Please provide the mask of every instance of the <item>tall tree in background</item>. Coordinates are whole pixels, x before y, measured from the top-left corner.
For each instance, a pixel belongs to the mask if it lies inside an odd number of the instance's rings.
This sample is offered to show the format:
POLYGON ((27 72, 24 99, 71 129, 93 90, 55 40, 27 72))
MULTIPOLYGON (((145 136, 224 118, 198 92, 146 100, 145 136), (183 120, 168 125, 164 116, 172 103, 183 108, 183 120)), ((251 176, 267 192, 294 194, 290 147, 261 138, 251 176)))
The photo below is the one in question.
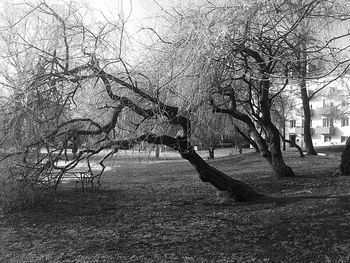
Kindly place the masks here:
POLYGON ((287 14, 290 25, 295 24, 295 21, 300 21, 292 34, 293 38, 286 39, 286 44, 291 50, 291 60, 288 66, 294 74, 292 78, 298 80, 304 115, 304 137, 306 152, 310 155, 316 155, 312 140, 311 123, 311 119, 312 115, 310 107, 310 101, 313 96, 308 93, 307 83, 315 79, 326 77, 331 77, 331 79, 335 79, 344 72, 344 65, 347 61, 344 57, 344 47, 337 48, 336 42, 349 37, 348 32, 342 32, 334 27, 341 28, 340 23, 349 18, 349 6, 345 3, 340 3, 339 1, 317 0, 289 0, 279 7, 279 11, 287 14), (305 14, 301 7, 308 4, 309 12, 305 14))

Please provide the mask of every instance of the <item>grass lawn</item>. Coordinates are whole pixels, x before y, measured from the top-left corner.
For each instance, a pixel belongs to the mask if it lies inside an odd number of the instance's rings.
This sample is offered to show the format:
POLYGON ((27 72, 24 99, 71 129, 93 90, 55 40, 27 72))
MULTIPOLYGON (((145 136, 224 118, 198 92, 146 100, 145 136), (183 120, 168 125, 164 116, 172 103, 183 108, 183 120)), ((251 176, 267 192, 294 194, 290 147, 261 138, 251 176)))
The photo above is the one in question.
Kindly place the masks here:
POLYGON ((248 153, 220 158, 209 161, 212 165, 231 176, 248 183, 260 192, 270 196, 256 203, 239 203, 222 199, 213 187, 200 181, 193 167, 182 159, 143 162, 129 160, 111 161, 114 169, 107 172, 102 179, 102 188, 98 191, 88 191, 82 192, 67 188, 31 210, 13 213, 0 218, 0 262, 162 262, 340 262, 350 262, 350 177, 335 177, 331 174, 338 166, 340 159, 339 154, 332 154, 325 156, 312 156, 300 159, 296 152, 287 152, 285 156, 286 161, 297 174, 296 178, 278 179, 271 177, 271 170, 265 161, 256 153, 248 153))

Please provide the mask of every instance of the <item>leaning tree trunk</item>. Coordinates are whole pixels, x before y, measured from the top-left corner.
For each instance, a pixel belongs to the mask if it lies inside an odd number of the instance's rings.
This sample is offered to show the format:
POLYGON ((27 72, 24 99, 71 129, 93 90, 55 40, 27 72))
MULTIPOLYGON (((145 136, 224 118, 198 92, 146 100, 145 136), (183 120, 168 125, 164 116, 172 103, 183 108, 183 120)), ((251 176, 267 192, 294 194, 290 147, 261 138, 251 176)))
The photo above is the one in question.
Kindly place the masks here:
POLYGON ((207 182, 211 184, 219 190, 222 191, 228 192, 232 198, 236 200, 241 202, 245 202, 252 201, 264 195, 256 192, 248 185, 244 183, 237 180, 233 179, 224 173, 211 166, 202 159, 196 152, 189 142, 186 137, 178 137, 174 138, 166 135, 161 136, 157 136, 153 134, 149 134, 144 136, 140 136, 137 141, 147 140, 149 143, 162 144, 166 145, 178 151, 184 159, 188 160, 195 168, 198 173, 200 178, 203 182, 207 182))
POLYGON ((304 158, 305 156, 301 147, 297 144, 296 144, 294 140, 289 140, 285 138, 285 135, 284 137, 281 133, 280 135, 284 143, 286 143, 286 142, 290 144, 290 147, 294 147, 298 150, 300 157, 300 158, 304 158))
POLYGON ((249 131, 259 149, 260 154, 266 159, 271 166, 275 173, 277 177, 291 177, 295 176, 294 172, 290 167, 285 164, 282 153, 281 148, 280 139, 280 135, 278 130, 271 122, 269 125, 265 125, 265 130, 267 131, 269 138, 269 146, 264 139, 257 131, 254 126, 249 127, 249 131))
POLYGON ((263 195, 255 191, 248 185, 244 183, 237 180, 233 179, 224 173, 211 166, 204 161, 195 151, 196 150, 190 149, 192 150, 180 152, 181 156, 185 159, 189 161, 195 168, 199 174, 200 178, 203 182, 207 182, 211 184, 219 190, 228 192, 232 198, 233 198, 237 201, 243 202, 252 201, 259 198, 263 196, 263 195))
POLYGON ((294 172, 290 167, 285 164, 282 153, 281 148, 280 134, 279 131, 273 123, 271 119, 271 115, 270 111, 271 107, 271 100, 268 92, 270 88, 269 74, 264 74, 262 83, 261 84, 262 91, 262 96, 260 102, 262 114, 261 120, 261 124, 266 132, 268 143, 270 156, 266 157, 271 159, 270 160, 271 165, 277 177, 291 177, 295 176, 294 172))
POLYGON ((346 145, 341 155, 341 160, 340 169, 341 175, 350 175, 350 138, 347 139, 346 145))

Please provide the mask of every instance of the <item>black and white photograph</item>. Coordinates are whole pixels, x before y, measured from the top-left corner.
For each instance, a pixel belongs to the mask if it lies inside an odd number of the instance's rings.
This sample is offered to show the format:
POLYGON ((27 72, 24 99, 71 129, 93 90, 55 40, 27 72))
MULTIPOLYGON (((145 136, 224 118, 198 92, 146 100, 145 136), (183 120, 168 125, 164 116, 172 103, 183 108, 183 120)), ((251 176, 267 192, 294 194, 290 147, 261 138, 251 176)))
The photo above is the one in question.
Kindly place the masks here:
POLYGON ((350 0, 0 0, 0 263, 346 263, 350 261, 350 0))

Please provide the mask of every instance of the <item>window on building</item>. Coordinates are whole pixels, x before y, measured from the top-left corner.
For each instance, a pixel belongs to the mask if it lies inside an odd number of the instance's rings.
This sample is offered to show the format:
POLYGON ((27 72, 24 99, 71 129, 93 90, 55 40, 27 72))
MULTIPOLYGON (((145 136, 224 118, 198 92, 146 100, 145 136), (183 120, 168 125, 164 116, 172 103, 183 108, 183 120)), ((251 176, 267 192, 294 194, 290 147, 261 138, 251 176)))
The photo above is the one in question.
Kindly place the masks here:
POLYGON ((302 119, 301 126, 303 129, 304 127, 304 121, 306 120, 302 119))
POLYGON ((345 143, 349 137, 350 136, 341 136, 341 143, 345 143))
POLYGON ((341 119, 341 124, 342 128, 344 126, 349 126, 349 117, 345 117, 341 119))
POLYGON ((332 139, 332 137, 328 135, 325 135, 324 138, 324 142, 330 142, 332 139))
POLYGON ((333 127, 333 122, 334 122, 332 118, 324 118, 323 121, 323 127, 333 127))
POLYGON ((328 99, 323 99, 323 108, 328 108, 333 107, 333 102, 332 102, 328 99))
POLYGON ((296 120, 290 120, 290 128, 295 128, 296 126, 296 120))

